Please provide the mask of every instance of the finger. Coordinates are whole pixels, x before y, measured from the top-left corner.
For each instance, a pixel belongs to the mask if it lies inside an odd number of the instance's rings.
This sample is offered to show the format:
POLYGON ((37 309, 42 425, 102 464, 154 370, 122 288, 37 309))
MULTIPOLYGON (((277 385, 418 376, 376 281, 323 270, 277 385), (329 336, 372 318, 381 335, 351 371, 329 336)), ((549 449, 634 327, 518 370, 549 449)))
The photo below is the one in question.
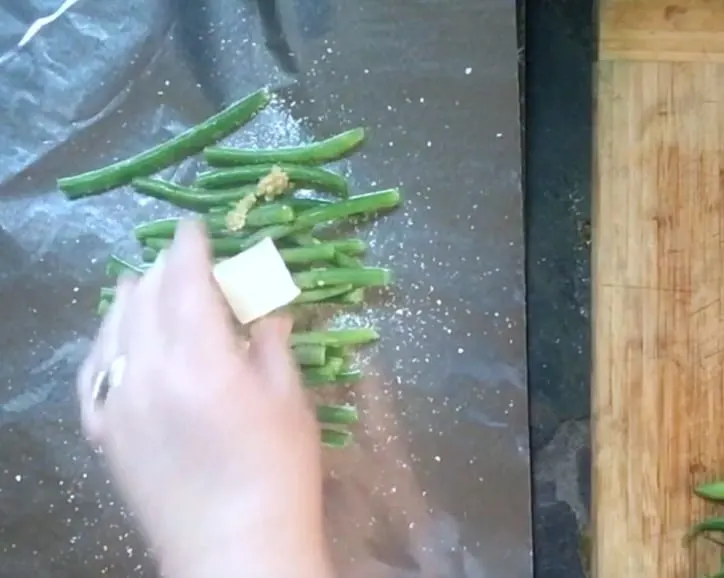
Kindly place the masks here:
POLYGON ((96 398, 97 381, 102 372, 107 371, 111 365, 124 351, 121 341, 122 327, 132 295, 137 285, 137 279, 132 276, 123 276, 117 284, 114 301, 108 312, 104 318, 94 343, 88 356, 81 366, 77 379, 77 390, 81 412, 81 421, 85 432, 89 439, 97 443, 102 435, 103 407, 96 398))
POLYGON ((257 371, 266 378, 265 382, 271 382, 277 391, 287 394, 297 390, 301 391, 298 372, 289 343, 292 326, 292 319, 288 316, 279 314, 264 318, 252 325, 250 332, 250 344, 249 353, 252 363, 257 371))
POLYGON ((179 225, 173 242, 168 252, 163 284, 164 302, 164 323, 173 328, 173 334, 183 341, 179 345, 185 344, 194 348, 205 347, 217 349, 235 346, 234 334, 227 308, 213 277, 213 262, 211 250, 207 235, 202 222, 192 221, 182 221, 179 225), (188 338, 200 334, 205 335, 203 340, 188 338))
POLYGON ((160 308, 163 301, 162 282, 166 265, 167 251, 160 252, 154 263, 139 281, 128 305, 128 311, 124 329, 127 354, 139 371, 143 371, 146 360, 161 358, 166 345, 167 338, 160 312, 160 308))

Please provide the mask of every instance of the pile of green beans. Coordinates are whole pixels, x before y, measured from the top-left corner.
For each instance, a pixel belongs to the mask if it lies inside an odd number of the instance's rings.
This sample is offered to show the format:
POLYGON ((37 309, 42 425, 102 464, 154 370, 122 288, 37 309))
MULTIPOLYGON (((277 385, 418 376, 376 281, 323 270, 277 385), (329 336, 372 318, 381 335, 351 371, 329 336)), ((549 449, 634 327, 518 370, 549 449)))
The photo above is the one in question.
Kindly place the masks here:
MULTIPOLYGON (((272 96, 265 88, 245 97, 187 131, 146 151, 102 168, 58 180, 58 187, 71 201, 129 185, 135 192, 199 214, 204 218, 215 260, 229 258, 267 238, 273 239, 302 293, 292 306, 293 310, 314 306, 357 307, 363 305, 367 288, 389 286, 393 281, 392 272, 387 268, 365 266, 362 259, 367 247, 363 240, 356 238, 331 239, 319 236, 319 229, 351 219, 368 218, 401 205, 401 193, 397 187, 364 194, 351 195, 349 184, 343 176, 320 166, 347 157, 364 143, 367 134, 363 128, 354 128, 324 140, 302 145, 261 150, 220 146, 219 142, 245 125, 269 104, 272 96), (250 195, 257 195, 257 183, 273 170, 282 170, 290 182, 287 190, 273 200, 259 199, 247 213, 243 228, 239 231, 228 231, 226 217, 239 201, 250 195), (193 183, 184 185, 163 180, 155 176, 158 172, 200 152, 209 168, 197 175, 193 183), (301 197, 295 192, 303 187, 321 194, 317 198, 301 197)), ((305 387, 312 389, 330 386, 352 386, 363 377, 354 364, 354 349, 378 341, 379 334, 371 328, 294 331, 291 344, 305 387)), ((113 279, 124 273, 142 275, 159 254, 172 241, 179 219, 169 218, 140 224, 132 231, 141 248, 141 262, 135 265, 112 254, 107 264, 106 273, 113 279)), ((320 423, 322 444, 333 447, 344 447, 350 443, 352 435, 348 428, 359 420, 355 406, 317 404, 317 418, 320 423)), ((113 301, 115 290, 110 286, 100 290, 99 314, 104 314, 113 301)))

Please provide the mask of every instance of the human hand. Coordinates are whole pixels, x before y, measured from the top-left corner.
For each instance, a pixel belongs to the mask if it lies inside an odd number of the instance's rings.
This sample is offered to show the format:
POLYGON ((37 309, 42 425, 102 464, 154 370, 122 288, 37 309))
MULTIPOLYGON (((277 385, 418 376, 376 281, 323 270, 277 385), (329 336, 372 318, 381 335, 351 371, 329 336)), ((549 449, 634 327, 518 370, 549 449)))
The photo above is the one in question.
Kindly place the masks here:
POLYGON ((306 400, 288 344, 291 322, 284 317, 270 317, 253 326, 246 347, 235 333, 228 312, 212 276, 212 264, 206 235, 199 225, 182 222, 172 246, 141 279, 121 279, 112 308, 108 311, 89 355, 79 372, 78 387, 83 427, 91 441, 101 447, 119 489, 139 521, 164 574, 172 578, 225 578, 229 576, 328 576, 322 524, 320 444, 318 427, 306 400), (104 400, 96 398, 98 379, 118 359, 123 369, 104 400))

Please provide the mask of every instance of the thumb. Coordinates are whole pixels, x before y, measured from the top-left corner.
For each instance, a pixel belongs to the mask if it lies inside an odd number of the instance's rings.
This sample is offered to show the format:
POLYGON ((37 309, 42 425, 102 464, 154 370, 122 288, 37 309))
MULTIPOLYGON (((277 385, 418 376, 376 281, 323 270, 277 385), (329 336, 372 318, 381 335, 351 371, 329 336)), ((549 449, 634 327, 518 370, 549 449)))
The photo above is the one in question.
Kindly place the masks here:
POLYGON ((289 315, 277 314, 262 319, 251 326, 250 333, 250 347, 249 352, 252 363, 260 374, 266 377, 277 391, 286 394, 292 389, 300 389, 298 370, 289 343, 293 320, 289 315))

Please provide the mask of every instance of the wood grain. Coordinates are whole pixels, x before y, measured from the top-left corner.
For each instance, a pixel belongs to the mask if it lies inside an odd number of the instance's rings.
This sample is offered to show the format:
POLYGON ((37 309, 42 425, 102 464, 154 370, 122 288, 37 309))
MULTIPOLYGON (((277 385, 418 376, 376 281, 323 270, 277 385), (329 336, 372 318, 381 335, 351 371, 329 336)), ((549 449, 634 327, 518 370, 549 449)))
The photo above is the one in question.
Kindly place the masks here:
POLYGON ((724 13, 722 0, 601 0, 602 6, 600 21, 600 60, 683 61, 709 61, 724 62, 724 13))
MULTIPOLYGON (((692 578, 718 569, 718 550, 704 542, 683 548, 682 537, 692 523, 715 511, 691 495, 696 483, 724 477, 724 273, 722 174, 724 167, 724 65, 707 58, 689 62, 637 61, 637 52, 628 60, 600 62, 598 75, 594 235, 593 514, 594 542, 593 575, 599 578, 692 578)), ((642 13, 649 14, 643 2, 628 2, 642 13)), ((712 8, 709 2, 701 1, 699 11, 712 8)), ((717 15, 724 15, 724 1, 718 3, 717 15)), ((618 12, 619 20, 634 26, 618 12)))

